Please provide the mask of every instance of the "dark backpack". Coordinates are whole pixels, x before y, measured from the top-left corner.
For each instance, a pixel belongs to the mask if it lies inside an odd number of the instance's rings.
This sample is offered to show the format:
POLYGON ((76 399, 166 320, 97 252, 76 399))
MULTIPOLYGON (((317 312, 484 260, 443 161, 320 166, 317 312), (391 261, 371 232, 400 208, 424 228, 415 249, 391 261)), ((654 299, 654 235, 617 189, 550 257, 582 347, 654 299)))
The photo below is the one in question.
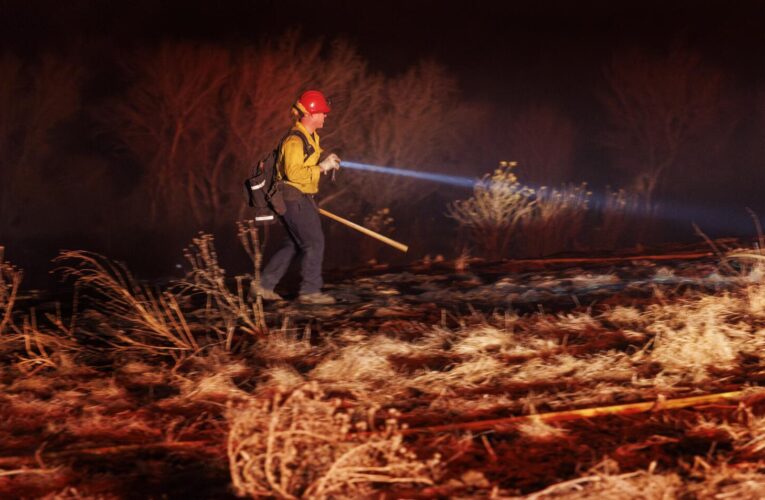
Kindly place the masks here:
POLYGON ((283 194, 284 187, 282 180, 286 178, 284 171, 278 172, 279 164, 279 157, 282 145, 289 137, 296 136, 300 138, 303 144, 304 160, 314 153, 314 148, 308 141, 304 134, 296 130, 290 130, 279 142, 276 148, 255 165, 253 175, 245 180, 244 184, 248 199, 248 205, 254 208, 255 214, 254 220, 257 225, 267 225, 277 221, 277 215, 283 215, 286 211, 286 207, 283 194))

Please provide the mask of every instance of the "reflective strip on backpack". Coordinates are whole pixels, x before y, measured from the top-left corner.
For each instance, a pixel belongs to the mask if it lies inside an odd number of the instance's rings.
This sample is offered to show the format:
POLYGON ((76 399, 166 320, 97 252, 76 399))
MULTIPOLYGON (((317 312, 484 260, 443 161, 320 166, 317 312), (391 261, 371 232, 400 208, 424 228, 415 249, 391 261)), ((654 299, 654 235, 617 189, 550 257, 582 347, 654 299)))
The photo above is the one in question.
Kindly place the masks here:
POLYGON ((255 217, 255 221, 260 221, 273 220, 275 216, 271 215, 266 215, 268 216, 259 216, 255 217))
POLYGON ((250 189, 254 191, 260 189, 265 185, 266 181, 264 180, 259 184, 255 185, 251 185, 250 189))

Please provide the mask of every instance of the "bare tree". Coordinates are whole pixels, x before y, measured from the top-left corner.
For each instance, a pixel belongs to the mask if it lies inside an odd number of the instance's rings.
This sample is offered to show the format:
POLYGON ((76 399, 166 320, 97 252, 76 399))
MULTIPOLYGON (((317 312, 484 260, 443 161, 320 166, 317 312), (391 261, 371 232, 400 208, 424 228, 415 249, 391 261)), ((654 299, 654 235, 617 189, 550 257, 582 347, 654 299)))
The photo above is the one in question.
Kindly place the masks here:
MULTIPOLYGON (((455 81, 435 64, 421 64, 399 77, 386 79, 369 71, 365 62, 349 44, 338 40, 327 46, 322 42, 303 43, 297 33, 288 33, 276 43, 236 50, 181 44, 165 44, 156 51, 139 53, 128 66, 134 82, 127 94, 100 114, 102 120, 146 168, 143 187, 151 203, 151 212, 156 222, 161 214, 168 222, 192 218, 197 225, 214 226, 242 215, 241 181, 254 163, 274 147, 290 125, 288 109, 303 89, 320 87, 332 100, 333 110, 322 133, 322 146, 349 159, 391 165, 436 167, 453 157, 455 147, 463 142, 461 127, 469 128, 472 107, 459 103, 455 81)), ((326 184, 322 189, 329 199, 340 199, 357 207, 364 203, 380 209, 428 190, 413 189, 413 181, 389 177, 382 179, 345 171, 336 187, 326 184)))
POLYGON ((127 95, 100 114, 101 120, 118 135, 120 140, 145 166, 144 184, 154 221, 178 221, 191 218, 197 225, 213 227, 236 218, 242 211, 241 181, 257 161, 271 150, 290 126, 289 109, 299 93, 322 77, 333 85, 327 92, 348 90, 354 81, 362 80, 356 67, 362 67, 359 58, 349 61, 348 51, 341 51, 340 56, 324 61, 320 55, 322 43, 303 44, 296 33, 288 33, 276 43, 234 50, 185 44, 165 44, 154 52, 144 51, 133 58, 128 68, 134 83, 127 95))
POLYGON ((145 166, 144 187, 148 194, 150 214, 154 222, 161 212, 172 220, 189 210, 196 222, 202 224, 208 222, 204 207, 208 199, 200 199, 199 194, 205 191, 206 176, 200 173, 217 167, 220 157, 212 152, 219 143, 218 108, 219 95, 230 71, 228 52, 224 49, 183 44, 163 44, 158 50, 138 52, 125 67, 135 83, 126 95, 99 113, 99 119, 119 135, 119 139, 145 166))
POLYGON ((530 106, 513 119, 509 127, 507 139, 510 155, 519 165, 519 174, 524 182, 549 186, 558 185, 569 180, 571 172, 575 138, 575 130, 571 120, 552 106, 539 104, 530 106))
POLYGON ((722 73, 717 69, 706 65, 698 54, 682 49, 674 49, 665 56, 658 57, 637 51, 623 52, 615 55, 604 71, 609 90, 602 98, 613 125, 607 143, 628 159, 627 165, 637 170, 634 178, 635 188, 650 200, 662 186, 663 177, 668 170, 678 168, 680 158, 689 142, 700 137, 716 121, 721 109, 722 73))
MULTIPOLYGON (((254 164, 271 149, 290 126, 289 108, 301 90, 303 75, 299 64, 285 64, 284 57, 279 53, 292 54, 299 52, 294 39, 290 38, 281 42, 278 48, 247 48, 236 54, 232 61, 233 71, 224 92, 223 109, 228 137, 228 152, 237 160, 237 168, 254 164)), ((319 45, 316 44, 307 51, 312 59, 316 59, 319 45)))
MULTIPOLYGON (((460 102, 457 84, 444 68, 426 61, 412 68, 400 76, 383 79, 377 76, 367 76, 364 96, 356 101, 358 112, 349 114, 346 119, 354 120, 355 128, 342 138, 343 148, 359 161, 381 165, 415 169, 422 168, 442 170, 444 164, 454 160, 455 154, 467 142, 466 133, 475 123, 480 114, 477 108, 460 102)), ((343 176, 355 193, 376 209, 415 202, 431 193, 437 186, 427 185, 407 177, 393 176, 378 177, 379 174, 347 172, 343 176)))
MULTIPOLYGON (((303 89, 320 88, 331 98, 332 112, 327 119, 327 127, 320 132, 324 149, 353 157, 363 150, 368 132, 363 117, 375 109, 381 87, 380 78, 369 74, 365 62, 350 45, 342 41, 334 41, 325 56, 320 57, 322 43, 301 44, 295 33, 287 33, 276 46, 247 50, 247 57, 229 86, 231 94, 226 105, 226 115, 232 135, 232 153, 241 166, 236 169, 241 172, 276 145, 278 140, 290 126, 288 109, 303 89)), ((338 183, 338 186, 326 185, 322 189, 328 200, 351 196, 348 183, 338 183)))
POLYGON ((0 74, 4 75, 0 81, 0 163, 0 237, 9 237, 11 232, 16 239, 33 225, 29 218, 46 198, 49 191, 45 160, 50 153, 50 135, 52 130, 74 115, 80 106, 80 88, 84 73, 81 67, 62 57, 46 54, 36 61, 26 64, 14 56, 6 53, 0 56, 0 74))

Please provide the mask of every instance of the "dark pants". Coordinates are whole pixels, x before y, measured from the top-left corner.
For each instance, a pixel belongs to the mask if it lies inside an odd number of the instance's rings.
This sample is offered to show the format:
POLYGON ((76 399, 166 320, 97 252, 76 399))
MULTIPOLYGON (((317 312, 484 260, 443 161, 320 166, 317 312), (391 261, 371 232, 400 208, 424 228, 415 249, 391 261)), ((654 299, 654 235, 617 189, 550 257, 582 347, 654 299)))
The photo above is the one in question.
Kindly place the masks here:
POLYGON ((299 251, 301 255, 301 272, 302 280, 300 288, 300 294, 307 294, 319 292, 323 284, 321 275, 324 247, 324 237, 317 207, 312 197, 300 194, 295 200, 286 200, 287 211, 282 217, 282 221, 288 234, 285 238, 280 248, 271 258, 262 272, 261 285, 264 289, 272 290, 286 273, 293 258, 299 251))

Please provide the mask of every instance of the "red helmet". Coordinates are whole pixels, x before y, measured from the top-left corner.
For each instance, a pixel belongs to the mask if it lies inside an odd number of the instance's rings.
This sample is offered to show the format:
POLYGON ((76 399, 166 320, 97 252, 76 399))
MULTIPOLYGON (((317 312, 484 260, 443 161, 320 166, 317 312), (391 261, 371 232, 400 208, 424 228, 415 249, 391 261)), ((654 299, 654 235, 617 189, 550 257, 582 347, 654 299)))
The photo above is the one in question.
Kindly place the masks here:
POLYGON ((324 95, 319 90, 308 90, 301 95, 298 101, 298 107, 302 107, 302 111, 313 114, 314 113, 329 113, 331 109, 324 95))

